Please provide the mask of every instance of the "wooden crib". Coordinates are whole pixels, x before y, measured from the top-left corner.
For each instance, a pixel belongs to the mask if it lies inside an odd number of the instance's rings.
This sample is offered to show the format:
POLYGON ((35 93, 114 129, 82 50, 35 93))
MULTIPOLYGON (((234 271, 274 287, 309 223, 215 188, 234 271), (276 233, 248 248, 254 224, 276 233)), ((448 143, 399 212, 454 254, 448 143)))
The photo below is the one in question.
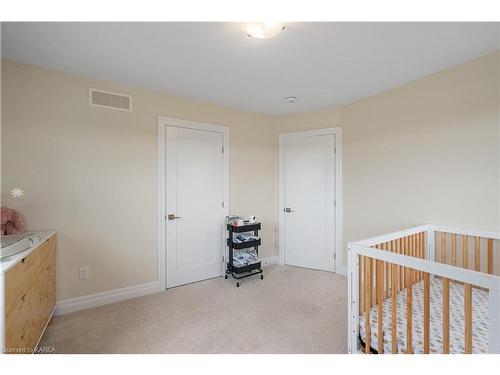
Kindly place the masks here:
POLYGON ((500 233, 470 230, 434 225, 423 225, 414 228, 348 244, 348 298, 349 304, 348 321, 348 353, 500 353, 500 269, 500 237, 500 233))

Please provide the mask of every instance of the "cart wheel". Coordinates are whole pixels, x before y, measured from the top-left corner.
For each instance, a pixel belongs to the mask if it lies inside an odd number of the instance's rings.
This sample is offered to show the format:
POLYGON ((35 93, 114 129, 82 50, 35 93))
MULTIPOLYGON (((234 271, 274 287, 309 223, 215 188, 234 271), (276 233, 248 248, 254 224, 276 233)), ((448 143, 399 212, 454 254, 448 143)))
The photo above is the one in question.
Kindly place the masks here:
POLYGON ((228 279, 228 275, 226 273, 225 278, 226 279, 228 279))
POLYGON ((238 288, 240 285, 240 283, 238 281, 236 285, 238 288))
POLYGON ((264 278, 264 276, 262 275, 260 277, 262 281, 264 278))

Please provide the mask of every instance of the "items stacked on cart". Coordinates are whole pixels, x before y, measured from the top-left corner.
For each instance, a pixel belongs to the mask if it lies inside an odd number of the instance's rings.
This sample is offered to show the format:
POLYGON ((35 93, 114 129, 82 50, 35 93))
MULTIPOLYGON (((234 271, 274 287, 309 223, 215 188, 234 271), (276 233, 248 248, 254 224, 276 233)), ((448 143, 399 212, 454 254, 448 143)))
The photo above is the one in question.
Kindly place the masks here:
POLYGON ((240 279, 260 274, 263 280, 263 272, 261 268, 261 262, 258 256, 258 248, 261 244, 261 240, 257 233, 261 228, 261 224, 255 222, 255 218, 251 216, 250 220, 245 220, 237 216, 230 216, 226 218, 227 222, 227 229, 229 233, 227 240, 227 244, 229 249, 228 259, 226 265, 226 280, 230 274, 237 281, 236 286, 240 286, 240 279))
POLYGON ((243 243, 247 243, 251 241, 256 241, 260 239, 258 236, 251 235, 246 233, 244 233, 233 237, 233 243, 237 243, 238 244, 243 243))
POLYGON ((252 249, 252 250, 247 251, 243 250, 234 250, 233 253, 233 266, 236 267, 249 266, 247 265, 254 264, 260 262, 256 251, 252 249))

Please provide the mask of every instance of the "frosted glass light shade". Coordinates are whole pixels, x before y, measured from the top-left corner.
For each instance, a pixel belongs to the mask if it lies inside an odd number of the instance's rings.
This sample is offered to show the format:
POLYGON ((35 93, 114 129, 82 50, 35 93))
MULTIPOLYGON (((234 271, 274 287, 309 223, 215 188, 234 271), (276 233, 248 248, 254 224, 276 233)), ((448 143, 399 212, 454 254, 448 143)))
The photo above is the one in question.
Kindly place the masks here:
POLYGON ((263 22, 261 23, 250 23, 246 25, 246 31, 249 36, 254 38, 263 39, 267 39, 275 36, 281 32, 285 27, 284 23, 268 22, 263 22))

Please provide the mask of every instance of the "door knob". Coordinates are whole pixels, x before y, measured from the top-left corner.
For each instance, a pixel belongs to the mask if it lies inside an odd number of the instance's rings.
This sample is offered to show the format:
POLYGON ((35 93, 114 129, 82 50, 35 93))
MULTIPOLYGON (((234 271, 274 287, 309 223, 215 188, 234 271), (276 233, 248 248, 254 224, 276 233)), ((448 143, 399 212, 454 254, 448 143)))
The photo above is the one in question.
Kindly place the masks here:
POLYGON ((288 213, 295 212, 294 210, 288 207, 286 208, 284 208, 284 212, 288 213))
POLYGON ((182 217, 176 216, 174 215, 176 214, 168 214, 168 220, 172 220, 179 219, 182 217))

